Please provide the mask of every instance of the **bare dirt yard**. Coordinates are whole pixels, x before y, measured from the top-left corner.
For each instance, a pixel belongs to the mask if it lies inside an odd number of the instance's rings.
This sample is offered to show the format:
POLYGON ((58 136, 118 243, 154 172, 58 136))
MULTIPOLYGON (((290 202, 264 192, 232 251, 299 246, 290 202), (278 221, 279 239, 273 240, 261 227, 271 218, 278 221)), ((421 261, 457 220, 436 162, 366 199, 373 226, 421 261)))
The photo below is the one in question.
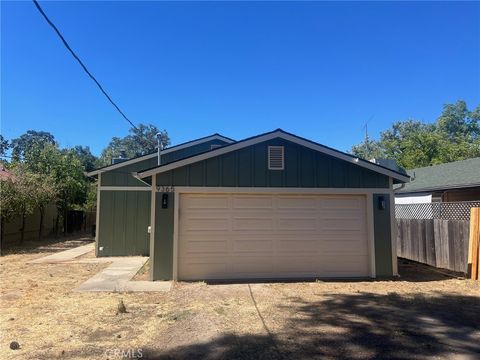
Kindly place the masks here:
POLYGON ((478 359, 480 339, 480 287, 478 282, 444 276, 422 265, 400 262, 401 279, 378 281, 330 281, 254 284, 236 284, 176 283, 168 293, 79 293, 72 290, 109 264, 26 264, 31 260, 84 243, 90 239, 81 239, 12 250, 0 259, 1 286, 0 291, 0 359, 115 359, 126 358, 169 359, 258 359, 410 359, 445 358, 478 359), (124 302, 127 313, 117 313, 119 300, 124 302), (10 350, 11 341, 17 341, 21 347, 16 350, 10 350))

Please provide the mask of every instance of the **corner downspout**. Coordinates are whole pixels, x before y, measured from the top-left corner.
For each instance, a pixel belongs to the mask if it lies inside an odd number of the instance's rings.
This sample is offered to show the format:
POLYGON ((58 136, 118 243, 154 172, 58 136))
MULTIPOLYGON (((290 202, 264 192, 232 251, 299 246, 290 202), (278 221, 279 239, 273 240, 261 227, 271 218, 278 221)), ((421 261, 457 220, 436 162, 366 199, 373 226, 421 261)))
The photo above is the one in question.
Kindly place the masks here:
POLYGON ((405 187, 406 183, 402 183, 401 186, 395 189, 392 189, 394 193, 398 191, 403 189, 405 187))

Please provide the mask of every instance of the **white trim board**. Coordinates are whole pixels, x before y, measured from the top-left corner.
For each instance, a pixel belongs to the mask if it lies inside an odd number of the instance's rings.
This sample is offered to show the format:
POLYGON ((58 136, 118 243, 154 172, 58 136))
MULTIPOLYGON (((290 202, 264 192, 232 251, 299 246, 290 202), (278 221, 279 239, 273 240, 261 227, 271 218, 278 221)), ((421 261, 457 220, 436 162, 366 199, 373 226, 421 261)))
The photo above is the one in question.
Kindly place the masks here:
POLYGON ((397 247, 397 228, 395 214, 395 194, 393 190, 393 181, 390 177, 389 182, 392 190, 390 190, 389 194, 390 202, 389 206, 390 210, 391 246, 392 258, 392 272, 393 276, 398 276, 398 270, 397 247))
MULTIPOLYGON (((218 139, 226 142, 230 144, 235 142, 234 141, 221 135, 216 134, 207 137, 177 145, 165 149, 160 152, 160 155, 168 154, 169 153, 186 148, 203 143, 209 141, 218 139)), ((114 164, 86 173, 87 176, 94 176, 104 172, 113 170, 142 161, 149 159, 154 158, 158 156, 158 152, 153 153, 120 162, 116 164, 114 164)))
POLYGON ((98 250, 100 223, 100 208, 101 200, 100 202, 101 194, 100 186, 101 182, 101 174, 99 174, 97 181, 97 201, 96 214, 95 235, 95 256, 98 256, 98 250))
POLYGON ((150 232, 149 237, 150 241, 149 246, 150 271, 149 276, 150 280, 153 280, 153 276, 155 256, 154 250, 155 242, 155 232, 156 210, 156 193, 155 189, 156 185, 155 183, 156 179, 152 179, 152 185, 150 189, 151 193, 151 203, 150 226, 150 232))
MULTIPOLYGON (((390 188, 304 188, 282 187, 192 187, 174 186, 174 192, 195 194, 196 193, 210 193, 214 194, 219 193, 251 193, 280 194, 284 193, 293 194, 298 193, 299 195, 312 194, 323 194, 327 195, 331 194, 346 195, 369 194, 377 193, 381 194, 389 192, 390 188)), ((164 192, 157 188, 156 192, 164 192)))
POLYGON ((101 191, 151 191, 151 187, 133 186, 100 186, 99 189, 101 191))
POLYGON ((406 182, 410 181, 409 175, 402 175, 396 172, 367 161, 359 159, 315 143, 303 139, 279 130, 253 138, 249 139, 201 154, 177 161, 141 172, 137 173, 139 177, 143 178, 168 171, 177 168, 204 160, 231 152, 250 146, 276 138, 280 138, 331 156, 368 169, 381 174, 406 182))

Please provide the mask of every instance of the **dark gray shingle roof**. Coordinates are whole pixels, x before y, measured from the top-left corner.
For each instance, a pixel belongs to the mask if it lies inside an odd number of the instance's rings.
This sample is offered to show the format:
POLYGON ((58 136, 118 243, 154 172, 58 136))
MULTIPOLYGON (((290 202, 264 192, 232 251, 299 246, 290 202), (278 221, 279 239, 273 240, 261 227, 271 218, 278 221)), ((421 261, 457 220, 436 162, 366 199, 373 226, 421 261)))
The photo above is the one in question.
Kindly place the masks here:
POLYGON ((470 159, 448 163, 409 170, 407 172, 412 178, 412 182, 405 184, 404 188, 397 193, 404 193, 417 192, 467 187, 480 186, 480 157, 470 159))

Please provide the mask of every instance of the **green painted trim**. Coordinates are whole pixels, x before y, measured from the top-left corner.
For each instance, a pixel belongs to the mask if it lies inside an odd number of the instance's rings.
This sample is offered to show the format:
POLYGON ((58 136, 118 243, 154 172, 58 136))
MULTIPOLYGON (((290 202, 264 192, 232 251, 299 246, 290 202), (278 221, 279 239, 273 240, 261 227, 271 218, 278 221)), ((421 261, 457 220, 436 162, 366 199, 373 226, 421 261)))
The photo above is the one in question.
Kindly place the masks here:
POLYGON ((153 250, 149 260, 152 267, 151 274, 152 280, 173 280, 173 245, 175 196, 174 193, 156 193, 155 206, 155 225, 153 250), (168 194, 168 208, 162 208, 162 198, 163 194, 168 194))
POLYGON ((392 210, 390 204, 390 194, 373 194, 373 204, 374 226, 375 252, 375 261, 376 277, 389 277, 393 276, 392 251, 391 228, 391 222, 390 211, 392 210), (385 209, 380 210, 378 204, 380 197, 383 197, 385 201, 385 209))

